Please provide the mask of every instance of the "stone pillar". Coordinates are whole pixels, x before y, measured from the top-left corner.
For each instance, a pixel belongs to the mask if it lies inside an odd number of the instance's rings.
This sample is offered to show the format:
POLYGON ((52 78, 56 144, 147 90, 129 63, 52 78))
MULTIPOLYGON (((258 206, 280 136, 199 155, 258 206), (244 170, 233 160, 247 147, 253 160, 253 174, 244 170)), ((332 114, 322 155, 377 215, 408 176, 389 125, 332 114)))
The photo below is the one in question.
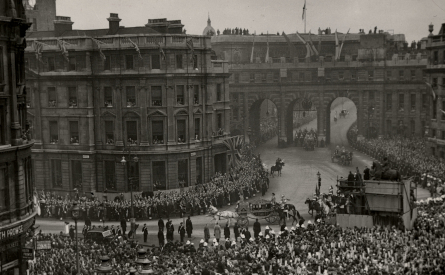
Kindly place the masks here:
POLYGON ((363 97, 363 93, 365 93, 361 90, 357 90, 358 94, 359 102, 357 108, 357 123, 358 135, 358 139, 362 139, 364 137, 365 131, 363 117, 364 119, 364 115, 367 111, 364 108, 363 97))
POLYGON ((322 86, 322 91, 318 93, 319 97, 318 99, 317 116, 317 123, 318 141, 321 141, 321 139, 324 139, 326 144, 328 141, 326 137, 326 134, 328 130, 327 127, 327 122, 326 120, 327 116, 327 112, 331 112, 327 108, 324 98, 324 86, 322 86))
POLYGON ((140 83, 139 91, 140 99, 139 104, 141 111, 141 139, 140 146, 149 146, 149 142, 148 131, 149 128, 147 124, 147 94, 148 88, 146 85, 146 80, 141 78, 140 83))
MULTIPOLYGON (((380 93, 381 98, 380 99, 380 107, 379 109, 380 111, 378 115, 380 115, 380 124, 378 132, 378 137, 381 138, 383 137, 384 131, 385 121, 384 117, 385 111, 385 94, 386 94, 385 90, 385 85, 383 85, 383 88, 380 93)), ((376 116, 377 114, 377 112, 373 112, 375 113, 376 116)), ((418 102, 420 102, 419 99, 418 102)))
POLYGON ((244 116, 243 120, 244 130, 244 139, 247 141, 249 137, 248 138, 249 131, 248 133, 249 127, 249 119, 248 100, 248 92, 244 92, 243 95, 243 112, 244 116))
MULTIPOLYGON (((94 136, 95 138, 94 132, 95 116, 94 112, 93 91, 94 93, 93 88, 91 84, 87 84, 86 86, 87 102, 87 111, 88 131, 88 143, 90 148, 90 152, 95 150, 95 143, 94 136)), ((100 125, 97 126, 100 127, 100 125)), ((100 137, 97 138, 100 139, 100 137)))
POLYGON ((123 140, 123 130, 122 123, 123 119, 122 114, 122 96, 123 88, 121 85, 121 81, 117 80, 116 86, 114 88, 114 104, 116 112, 116 122, 115 120, 116 125, 115 127, 116 133, 116 137, 115 145, 118 146, 122 146, 124 145, 123 140))
POLYGON ((90 52, 86 52, 86 70, 87 72, 91 72, 91 59, 90 52))
POLYGON ((279 136, 278 143, 280 139, 286 140, 286 119, 285 100, 285 93, 282 88, 282 85, 280 83, 280 112, 279 131, 279 136))
POLYGON ((166 87, 166 92, 167 114, 167 142, 165 143, 175 144, 176 142, 175 134, 176 126, 176 119, 174 115, 174 106, 176 105, 175 94, 175 87, 173 83, 169 83, 166 87))
MULTIPOLYGON (((21 138, 21 126, 19 122, 18 112, 17 105, 17 96, 19 87, 17 87, 16 73, 17 74, 21 72, 16 71, 16 55, 20 54, 15 44, 14 44, 7 47, 7 51, 10 57, 6 59, 9 61, 8 64, 9 88, 10 102, 10 114, 11 124, 10 128, 11 132, 11 145, 15 146, 23 144, 23 140, 21 138)), ((4 90, 8 91, 8 87, 4 90)))

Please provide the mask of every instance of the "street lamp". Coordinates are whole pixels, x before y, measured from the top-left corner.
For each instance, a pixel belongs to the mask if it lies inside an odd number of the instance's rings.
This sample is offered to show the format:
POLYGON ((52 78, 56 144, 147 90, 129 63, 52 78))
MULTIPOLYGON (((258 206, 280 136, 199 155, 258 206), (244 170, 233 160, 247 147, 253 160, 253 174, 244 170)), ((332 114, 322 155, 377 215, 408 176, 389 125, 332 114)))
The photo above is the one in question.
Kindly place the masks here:
POLYGON ((101 261, 101 266, 100 264, 97 268, 96 266, 96 273, 100 274, 104 274, 111 273, 112 269, 112 267, 109 262, 110 258, 106 255, 100 257, 101 261))
MULTIPOLYGON (((132 170, 127 168, 128 184, 130 188, 131 202, 131 227, 132 237, 134 240, 135 231, 134 233, 135 223, 134 213, 133 194, 133 182, 134 178, 132 178, 130 174, 132 170)), ((137 163, 138 161, 138 157, 136 156, 135 155, 132 159, 131 151, 129 148, 128 153, 128 157, 130 162, 131 160, 133 163, 137 163)), ((127 163, 127 159, 126 161, 125 156, 122 156, 121 163, 124 167, 127 163)))
POLYGON ((82 274, 80 273, 79 264, 79 260, 78 241, 78 232, 77 221, 79 217, 80 213, 80 210, 78 204, 77 206, 77 202, 74 202, 71 210, 72 218, 74 219, 75 223, 75 236, 76 254, 76 260, 77 274, 82 274))
POLYGON ((321 185, 321 175, 319 171, 317 171, 318 183, 318 187, 317 191, 318 189, 318 193, 317 195, 321 194, 320 193, 321 185))

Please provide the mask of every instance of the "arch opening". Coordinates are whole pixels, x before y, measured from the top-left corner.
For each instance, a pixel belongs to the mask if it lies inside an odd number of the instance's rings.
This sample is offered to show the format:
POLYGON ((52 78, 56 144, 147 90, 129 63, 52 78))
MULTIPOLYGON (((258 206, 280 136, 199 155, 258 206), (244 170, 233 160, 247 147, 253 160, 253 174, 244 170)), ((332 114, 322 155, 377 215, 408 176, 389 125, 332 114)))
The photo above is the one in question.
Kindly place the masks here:
POLYGON ((286 136, 288 145, 292 145, 295 141, 294 137, 296 132, 298 128, 303 128, 309 131, 312 130, 317 132, 317 120, 316 122, 317 114, 317 109, 315 105, 311 100, 304 98, 299 98, 294 100, 289 104, 286 115, 286 136))
POLYGON ((268 99, 260 99, 253 103, 249 111, 249 140, 257 145, 264 143, 277 135, 279 130, 278 116, 278 112, 276 104, 272 101, 268 99))
MULTIPOLYGON (((348 144, 347 133, 350 128, 357 120, 357 108, 354 102, 350 99, 346 97, 337 97, 330 102, 327 107, 326 118, 326 125, 324 129, 327 144, 338 145, 344 146, 348 144)), ((368 119, 369 124, 366 125, 369 133, 368 132, 369 136, 377 135, 377 130, 368 119)))

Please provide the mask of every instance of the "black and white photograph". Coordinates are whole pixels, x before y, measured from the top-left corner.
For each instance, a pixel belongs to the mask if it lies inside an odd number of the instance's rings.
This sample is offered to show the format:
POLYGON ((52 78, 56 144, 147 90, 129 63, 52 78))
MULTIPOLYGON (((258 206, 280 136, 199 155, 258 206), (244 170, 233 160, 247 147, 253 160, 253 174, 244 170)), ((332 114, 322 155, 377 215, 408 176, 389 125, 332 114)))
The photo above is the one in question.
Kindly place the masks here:
POLYGON ((172 275, 445 275, 445 2, 437 0, 25 0, 0 0, 0 275, 131 275, 135 274, 172 275))

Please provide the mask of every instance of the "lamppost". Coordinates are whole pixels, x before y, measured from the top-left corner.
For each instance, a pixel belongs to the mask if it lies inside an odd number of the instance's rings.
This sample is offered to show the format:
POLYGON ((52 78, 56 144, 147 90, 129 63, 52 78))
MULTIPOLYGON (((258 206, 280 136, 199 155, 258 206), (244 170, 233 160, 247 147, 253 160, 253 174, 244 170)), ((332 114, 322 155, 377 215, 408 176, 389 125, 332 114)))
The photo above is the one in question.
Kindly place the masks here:
POLYGON ((403 121, 400 121, 398 128, 398 131, 400 135, 400 155, 403 156, 402 151, 403 153, 402 149, 402 145, 403 141, 402 138, 406 138, 405 128, 405 124, 404 126, 403 121))
POLYGON ((100 257, 101 261, 101 266, 100 264, 97 268, 96 266, 96 273, 100 274, 104 274, 111 273, 112 269, 112 267, 109 263, 110 258, 106 255, 100 257))
POLYGON ((317 171, 318 183, 318 194, 317 195, 321 194, 320 193, 321 185, 321 175, 319 171, 317 171))
POLYGON ((368 109, 368 127, 367 131, 368 133, 368 137, 366 138, 370 139, 371 135, 371 131, 370 118, 373 114, 374 110, 374 106, 372 105, 370 105, 368 109))
MULTIPOLYGON (((131 202, 131 217, 130 219, 131 223, 131 227, 132 237, 134 240, 134 234, 135 234, 134 230, 135 226, 134 209, 133 198, 133 182, 134 178, 130 176, 131 171, 132 170, 127 168, 128 184, 130 188, 131 202)), ((132 163, 138 163, 138 157, 136 156, 135 155, 132 159, 131 150, 130 148, 128 151, 128 158, 130 162, 130 166, 131 164, 132 163)), ((125 158, 125 156, 122 156, 121 163, 124 167, 126 165, 127 161, 125 158)))
POLYGON ((82 274, 80 273, 79 264, 79 260, 78 241, 78 232, 77 221, 79 217, 80 213, 80 210, 78 204, 77 206, 77 202, 74 202, 71 210, 72 218, 74 219, 75 223, 75 236, 76 254, 76 265, 77 271, 76 269, 77 274, 82 274))

